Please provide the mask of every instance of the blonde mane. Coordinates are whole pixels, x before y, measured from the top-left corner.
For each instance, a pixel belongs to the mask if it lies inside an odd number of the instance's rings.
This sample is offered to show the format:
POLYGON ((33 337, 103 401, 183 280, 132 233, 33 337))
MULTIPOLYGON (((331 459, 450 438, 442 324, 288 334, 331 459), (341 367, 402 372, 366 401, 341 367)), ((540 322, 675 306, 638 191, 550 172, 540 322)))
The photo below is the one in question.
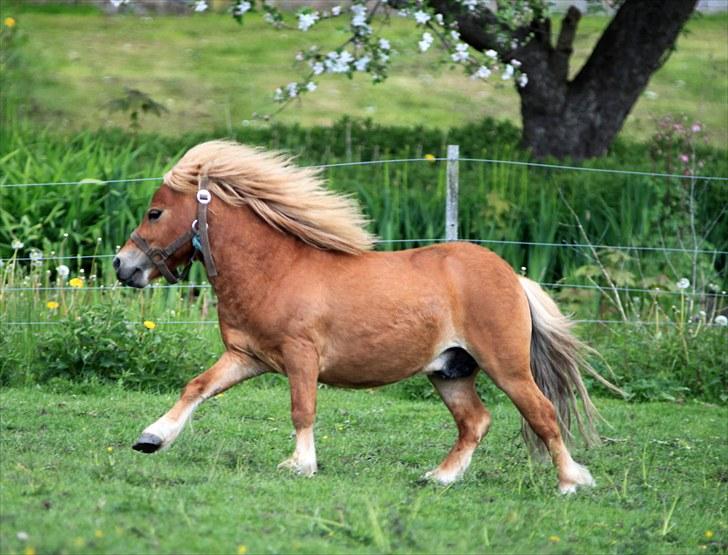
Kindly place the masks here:
POLYGON ((191 148, 164 177, 165 184, 178 191, 187 192, 197 191, 199 175, 208 175, 210 192, 226 203, 237 206, 247 205, 268 224, 281 231, 289 233, 318 248, 356 254, 373 249, 374 238, 365 228, 367 223, 355 199, 326 189, 318 169, 296 167, 289 156, 243 145, 232 141, 208 141, 191 148))

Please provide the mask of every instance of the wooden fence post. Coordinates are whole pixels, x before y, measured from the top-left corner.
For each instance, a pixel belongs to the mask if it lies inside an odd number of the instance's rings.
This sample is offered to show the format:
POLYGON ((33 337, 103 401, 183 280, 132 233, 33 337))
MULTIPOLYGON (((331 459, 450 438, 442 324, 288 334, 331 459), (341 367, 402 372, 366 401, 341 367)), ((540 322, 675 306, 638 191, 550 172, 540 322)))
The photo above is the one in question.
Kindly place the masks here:
POLYGON ((445 237, 446 241, 454 241, 458 239, 458 202, 459 180, 459 145, 448 145, 447 156, 446 196, 445 219, 445 237))

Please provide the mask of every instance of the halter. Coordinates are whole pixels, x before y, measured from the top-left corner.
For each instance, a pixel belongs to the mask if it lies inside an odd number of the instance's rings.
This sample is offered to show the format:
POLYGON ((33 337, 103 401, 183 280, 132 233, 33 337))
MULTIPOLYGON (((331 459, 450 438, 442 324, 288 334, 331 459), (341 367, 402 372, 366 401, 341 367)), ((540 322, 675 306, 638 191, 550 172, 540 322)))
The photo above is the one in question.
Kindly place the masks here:
POLYGON ((207 219, 207 206, 213 197, 207 187, 209 178, 205 175, 200 178, 196 197, 198 202, 197 209, 197 218, 192 222, 191 229, 164 248, 152 247, 135 231, 131 234, 131 239, 136 245, 151 261, 168 282, 173 284, 182 279, 186 279, 192 264, 199 252, 201 253, 208 277, 217 277, 217 270, 210 249, 207 219), (181 273, 169 268, 167 261, 171 256, 191 240, 194 251, 188 262, 181 273))

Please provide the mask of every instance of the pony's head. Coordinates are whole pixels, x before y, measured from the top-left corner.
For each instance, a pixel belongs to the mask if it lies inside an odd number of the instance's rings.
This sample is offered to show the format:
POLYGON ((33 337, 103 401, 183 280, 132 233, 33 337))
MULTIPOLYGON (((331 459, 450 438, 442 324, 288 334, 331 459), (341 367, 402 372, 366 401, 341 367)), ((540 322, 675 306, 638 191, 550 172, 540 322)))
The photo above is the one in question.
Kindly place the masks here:
POLYGON ((156 278, 163 276, 170 282, 176 282, 180 277, 176 269, 190 262, 195 257, 195 249, 192 243, 192 225, 196 218, 196 200, 194 196, 177 191, 163 183, 153 196, 151 202, 140 223, 113 261, 113 266, 120 281, 126 285, 138 288, 143 288, 156 278))

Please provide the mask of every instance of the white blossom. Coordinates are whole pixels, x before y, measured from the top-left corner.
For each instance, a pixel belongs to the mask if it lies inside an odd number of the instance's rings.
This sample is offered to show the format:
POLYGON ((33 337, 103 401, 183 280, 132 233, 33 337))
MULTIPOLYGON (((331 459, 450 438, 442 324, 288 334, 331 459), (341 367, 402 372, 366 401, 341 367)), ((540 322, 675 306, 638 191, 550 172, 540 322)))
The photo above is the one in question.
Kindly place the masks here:
POLYGON ((467 44, 463 43, 458 43, 455 48, 455 52, 451 54, 451 59, 455 62, 463 62, 469 60, 469 55, 468 50, 469 48, 467 44))
POLYGON ((70 270, 68 266, 64 265, 60 265, 56 268, 57 274, 61 279, 65 279, 70 273, 70 270))
POLYGON ((366 6, 362 4, 355 4, 351 6, 351 10, 354 16, 351 21, 351 25, 354 27, 368 27, 366 20, 367 12, 366 6))
POLYGON ((690 282, 687 278, 683 277, 676 284, 678 289, 683 290, 684 290, 690 287, 690 282))
POLYGON ((417 24, 422 25, 423 25, 428 22, 431 18, 430 14, 424 11, 420 10, 416 12, 415 11, 414 16, 415 20, 417 24))
POLYGON ((349 65, 354 59, 352 55, 348 51, 344 51, 340 54, 334 51, 327 54, 324 64, 327 71, 331 73, 345 73, 349 71, 349 65))
POLYGON ((451 38, 455 41, 459 41, 460 39, 460 34, 459 32, 455 30, 451 30, 450 33, 451 38))
POLYGON ((310 27, 314 25, 319 18, 318 12, 310 12, 306 13, 298 13, 298 28, 302 31, 307 31, 310 27))
POLYGON ((337 6, 339 5, 332 7, 331 12, 332 16, 339 16, 341 13, 341 6, 337 6))
POLYGON ((512 77, 514 73, 514 69, 512 65, 510 64, 506 64, 504 70, 504 71, 501 77, 502 80, 508 80, 512 77))
POLYGON ((515 68, 520 68, 522 64, 519 60, 515 59, 511 59, 510 64, 515 68))
POLYGON ((24 247, 24 243, 16 239, 14 240, 13 240, 11 244, 11 248, 14 250, 19 250, 23 248, 24 247))
POLYGON ((306 85, 306 90, 309 92, 313 92, 317 89, 317 85, 312 81, 309 81, 306 85))
POLYGON ((203 12, 207 10, 208 9, 208 5, 206 1, 207 0, 197 0, 194 5, 194 11, 197 12, 203 12))
POLYGON ((298 52, 297 52, 295 56, 295 60, 299 62, 303 61, 305 58, 304 52, 300 51, 298 52))
POLYGON ((381 38, 379 41, 379 48, 383 50, 390 50, 391 46, 389 41, 385 38, 381 38))
POLYGON ((234 6, 233 11, 233 15, 238 17, 242 16, 250 10, 252 6, 250 2, 244 0, 244 1, 240 2, 234 6))
POLYGON ((715 317, 714 321, 716 325, 723 326, 728 326, 728 318, 724 315, 719 315, 715 317))
POLYGON ((518 86, 522 88, 526 86, 528 82, 528 78, 527 74, 523 73, 517 79, 518 86))
POLYGON ((433 36, 428 32, 424 32, 421 39, 418 43, 419 48, 421 52, 426 52, 431 46, 433 42, 433 36))
POLYGON ((370 64, 371 58, 367 55, 364 56, 356 60, 355 65, 354 63, 356 71, 363 72, 367 69, 369 62, 370 64))
POLYGON ((325 70, 325 67, 323 63, 319 62, 314 62, 312 65, 312 70, 314 74, 314 75, 318 75, 322 74, 325 70))
POLYGON ((444 22, 444 18, 442 14, 440 13, 436 13, 438 14, 435 14, 434 18, 437 24, 442 25, 444 22))
POLYGON ((485 55, 490 58, 495 59, 497 58, 497 53, 495 50, 491 49, 490 49, 486 51, 485 50, 485 55))
POLYGON ((291 98, 297 97, 299 92, 298 85, 298 84, 294 82, 287 84, 286 88, 288 95, 291 98))
POLYGON ((110 0, 111 5, 115 8, 119 8, 120 6, 128 3, 128 0, 110 0))
POLYGON ((284 100, 285 96, 283 91, 279 86, 274 92, 274 100, 278 102, 284 100))
POLYGON ((462 0, 462 2, 463 6, 467 7, 469 11, 474 11, 478 4, 478 0, 462 0))
POLYGON ((484 66, 480 66, 478 69, 472 76, 475 79, 486 79, 490 76, 492 72, 491 71, 488 67, 484 66))

